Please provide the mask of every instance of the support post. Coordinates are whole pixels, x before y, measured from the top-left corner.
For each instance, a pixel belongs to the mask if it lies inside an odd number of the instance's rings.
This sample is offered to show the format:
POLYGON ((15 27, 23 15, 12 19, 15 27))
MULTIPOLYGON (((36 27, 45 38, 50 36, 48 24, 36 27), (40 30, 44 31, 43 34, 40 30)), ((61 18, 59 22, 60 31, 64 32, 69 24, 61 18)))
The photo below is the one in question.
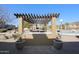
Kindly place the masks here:
POLYGON ((45 31, 47 31, 47 22, 45 25, 45 31))
POLYGON ((22 33, 23 29, 23 22, 22 17, 17 18, 19 19, 19 23, 18 30, 19 33, 22 33))
POLYGON ((57 32, 56 21, 56 17, 52 17, 52 21, 51 19, 52 23, 52 32, 54 35, 56 39, 57 36, 57 32))

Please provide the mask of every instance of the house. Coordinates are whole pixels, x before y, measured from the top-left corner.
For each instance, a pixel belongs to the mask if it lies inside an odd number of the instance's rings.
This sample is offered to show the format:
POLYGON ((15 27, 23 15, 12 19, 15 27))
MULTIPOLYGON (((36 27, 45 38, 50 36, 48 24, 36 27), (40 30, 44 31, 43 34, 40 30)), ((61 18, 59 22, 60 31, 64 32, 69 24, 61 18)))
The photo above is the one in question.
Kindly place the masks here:
POLYGON ((65 30, 79 30, 79 22, 71 22, 73 23, 68 23, 62 24, 62 28, 61 26, 58 26, 65 30))

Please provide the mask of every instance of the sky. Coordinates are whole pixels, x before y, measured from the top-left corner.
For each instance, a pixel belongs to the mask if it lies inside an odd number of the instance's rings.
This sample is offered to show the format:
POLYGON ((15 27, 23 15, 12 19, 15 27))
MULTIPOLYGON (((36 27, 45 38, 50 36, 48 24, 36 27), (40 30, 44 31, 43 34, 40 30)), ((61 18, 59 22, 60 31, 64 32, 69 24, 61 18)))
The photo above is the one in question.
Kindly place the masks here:
POLYGON ((79 4, 0 4, 0 8, 4 8, 5 10, 5 12, 6 10, 8 14, 9 13, 10 20, 9 23, 12 24, 18 25, 18 20, 14 15, 14 13, 28 13, 41 14, 54 13, 60 13, 60 15, 58 19, 57 20, 57 24, 61 24, 60 23, 61 18, 63 21, 62 23, 65 23, 70 22, 68 23, 73 22, 78 22, 79 20, 79 4))

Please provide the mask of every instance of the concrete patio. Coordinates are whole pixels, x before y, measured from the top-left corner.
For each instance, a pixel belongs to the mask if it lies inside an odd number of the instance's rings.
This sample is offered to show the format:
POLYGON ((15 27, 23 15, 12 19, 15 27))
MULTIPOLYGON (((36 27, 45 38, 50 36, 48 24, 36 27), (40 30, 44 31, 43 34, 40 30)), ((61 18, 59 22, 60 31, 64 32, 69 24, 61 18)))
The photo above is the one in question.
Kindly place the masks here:
POLYGON ((42 34, 42 35, 33 35, 34 38, 35 40, 34 40, 33 41, 31 40, 31 41, 28 41, 26 42, 24 47, 23 50, 17 50, 15 46, 15 42, 0 42, 0 53, 9 53, 9 54, 79 54, 79 38, 77 38, 76 36, 62 36, 62 39, 61 39, 65 43, 63 44, 63 48, 61 50, 57 50, 53 47, 53 45, 50 44, 51 43, 51 41, 47 39, 47 36, 42 34), (43 39, 41 39, 42 37, 43 39), (39 37, 38 37, 39 36, 39 37), (39 39, 38 38, 39 38, 39 39), (49 42, 50 42, 50 43, 49 42))

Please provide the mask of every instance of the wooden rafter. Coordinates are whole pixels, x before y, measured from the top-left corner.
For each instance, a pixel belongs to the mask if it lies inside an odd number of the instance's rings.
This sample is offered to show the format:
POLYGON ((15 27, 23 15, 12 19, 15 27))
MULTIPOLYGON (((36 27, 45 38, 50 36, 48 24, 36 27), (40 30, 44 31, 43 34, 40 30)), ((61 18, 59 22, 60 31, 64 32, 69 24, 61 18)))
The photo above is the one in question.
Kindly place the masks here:
POLYGON ((54 17, 58 18, 60 14, 61 13, 54 13, 42 15, 36 14, 31 14, 33 13, 29 14, 30 13, 26 14, 28 13, 24 14, 16 13, 14 14, 17 18, 22 17, 24 21, 25 19, 27 22, 34 23, 44 23, 50 21, 49 18, 50 20, 53 16, 54 17))

